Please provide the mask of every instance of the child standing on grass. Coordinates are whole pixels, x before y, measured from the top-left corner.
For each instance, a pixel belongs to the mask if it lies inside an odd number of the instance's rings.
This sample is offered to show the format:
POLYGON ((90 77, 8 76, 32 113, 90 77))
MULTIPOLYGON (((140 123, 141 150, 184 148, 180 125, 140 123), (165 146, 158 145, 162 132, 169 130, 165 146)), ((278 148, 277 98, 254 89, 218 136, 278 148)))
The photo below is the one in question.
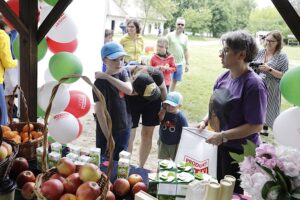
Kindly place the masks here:
POLYGON ((153 56, 150 61, 150 65, 154 67, 158 67, 163 73, 166 86, 168 91, 171 83, 171 74, 175 72, 176 70, 175 60, 173 55, 168 52, 168 48, 169 44, 168 39, 165 37, 160 37, 157 42, 157 53, 153 55, 153 56))
POLYGON ((187 127, 188 125, 186 118, 180 110, 180 108, 182 105, 183 99, 182 95, 178 92, 173 91, 168 94, 166 99, 163 103, 166 110, 166 112, 161 122, 159 131, 158 150, 158 159, 170 159, 175 160, 176 155, 181 136, 183 127, 187 127))

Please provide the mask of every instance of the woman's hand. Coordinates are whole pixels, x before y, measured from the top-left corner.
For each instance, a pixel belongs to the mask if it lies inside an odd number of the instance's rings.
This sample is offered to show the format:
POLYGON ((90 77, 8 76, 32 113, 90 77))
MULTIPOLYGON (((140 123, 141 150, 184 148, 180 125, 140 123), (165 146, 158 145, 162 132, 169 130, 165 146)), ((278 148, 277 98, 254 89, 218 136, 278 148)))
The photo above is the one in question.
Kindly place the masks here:
POLYGON ((222 133, 218 132, 216 133, 212 136, 206 140, 207 143, 215 145, 219 145, 223 143, 223 140, 222 133))
POLYGON ((200 121, 196 127, 196 129, 197 127, 200 132, 204 129, 205 129, 206 125, 205 121, 203 120, 201 121, 200 121))
POLYGON ((258 67, 260 71, 267 72, 271 71, 273 69, 271 67, 266 64, 262 64, 264 65, 259 65, 259 67, 258 67))

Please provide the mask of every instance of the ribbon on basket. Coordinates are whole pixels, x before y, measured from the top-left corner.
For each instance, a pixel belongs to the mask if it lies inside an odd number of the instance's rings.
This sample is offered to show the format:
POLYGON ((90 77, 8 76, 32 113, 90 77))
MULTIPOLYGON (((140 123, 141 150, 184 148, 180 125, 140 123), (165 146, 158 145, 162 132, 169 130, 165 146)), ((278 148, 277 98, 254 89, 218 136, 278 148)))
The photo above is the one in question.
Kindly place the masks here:
POLYGON ((95 93, 99 100, 100 104, 104 107, 104 111, 107 124, 109 131, 108 144, 109 160, 109 164, 106 173, 107 177, 105 183, 106 184, 100 183, 99 185, 103 192, 102 192, 101 196, 99 196, 97 200, 105 200, 108 189, 109 184, 109 178, 110 178, 113 167, 113 153, 115 145, 112 135, 112 124, 110 115, 107 109, 105 98, 95 85, 93 84, 87 76, 83 76, 79 74, 71 74, 73 75, 68 75, 61 78, 57 84, 54 87, 52 91, 48 106, 45 113, 44 124, 45 125, 44 132, 43 146, 42 165, 42 172, 46 172, 48 168, 47 164, 46 155, 46 149, 48 146, 48 131, 47 127, 48 123, 48 120, 52 106, 53 100, 58 90, 60 85, 64 83, 67 80, 71 78, 80 78, 86 82, 87 84, 91 86, 94 93, 95 93))

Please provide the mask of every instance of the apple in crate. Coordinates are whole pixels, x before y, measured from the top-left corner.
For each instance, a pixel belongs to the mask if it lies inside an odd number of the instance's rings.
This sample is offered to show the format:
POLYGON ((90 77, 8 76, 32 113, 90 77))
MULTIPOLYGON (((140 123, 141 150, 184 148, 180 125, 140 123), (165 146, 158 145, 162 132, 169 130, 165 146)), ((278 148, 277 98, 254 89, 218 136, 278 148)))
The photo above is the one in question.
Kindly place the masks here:
POLYGON ((34 176, 36 175, 32 174, 34 173, 28 170, 21 172, 17 177, 16 181, 17 183, 18 188, 20 188, 21 189, 25 183, 30 182, 35 182, 36 177, 34 176))
POLYGON ((15 180, 16 178, 20 173, 29 169, 29 164, 27 160, 25 158, 21 157, 17 157, 13 162, 13 163, 10 173, 10 177, 15 180))
POLYGON ((128 180, 123 178, 117 178, 114 183, 113 186, 114 192, 117 196, 122 197, 124 197, 129 193, 130 189, 130 185, 128 180))
POLYGON ((143 180, 143 179, 141 175, 137 174, 131 174, 128 178, 129 184, 130 182, 130 187, 132 188, 136 183, 144 181, 143 180))
POLYGON ((140 191, 142 190, 146 192, 148 191, 147 185, 143 182, 139 182, 135 184, 132 189, 132 194, 134 195, 140 191))
POLYGON ((34 189, 35 183, 33 182, 28 182, 24 184, 21 190, 21 194, 24 199, 29 200, 34 198, 35 196, 34 189))
POLYGON ((77 200, 77 198, 74 194, 66 193, 60 197, 59 200, 77 200))
POLYGON ((65 178, 59 174, 57 173, 53 174, 50 178, 51 179, 56 179, 62 182, 62 184, 65 180, 65 178))
POLYGON ((113 192, 109 190, 107 193, 106 198, 106 200, 116 200, 116 198, 113 192))
POLYGON ((80 167, 79 174, 81 180, 85 182, 90 181, 98 182, 100 180, 102 172, 99 169, 96 165, 91 163, 87 163, 80 167))
POLYGON ((101 193, 99 185, 95 182, 91 181, 89 181, 80 185, 76 192, 76 194, 77 200, 96 200, 101 193))
POLYGON ((64 157, 60 159, 56 166, 57 170, 62 176, 66 177, 74 173, 75 173, 76 167, 76 166, 73 161, 65 157, 64 157))
POLYGON ((62 196, 64 189, 63 185, 60 180, 54 179, 50 179, 43 183, 42 182, 41 188, 41 192, 44 197, 46 197, 47 200, 56 200, 60 198, 60 196, 62 196))
POLYGON ((79 173, 74 173, 72 174, 67 177, 63 183, 64 189, 64 193, 68 193, 75 194, 77 189, 78 189, 78 187, 84 182, 80 180, 79 173))

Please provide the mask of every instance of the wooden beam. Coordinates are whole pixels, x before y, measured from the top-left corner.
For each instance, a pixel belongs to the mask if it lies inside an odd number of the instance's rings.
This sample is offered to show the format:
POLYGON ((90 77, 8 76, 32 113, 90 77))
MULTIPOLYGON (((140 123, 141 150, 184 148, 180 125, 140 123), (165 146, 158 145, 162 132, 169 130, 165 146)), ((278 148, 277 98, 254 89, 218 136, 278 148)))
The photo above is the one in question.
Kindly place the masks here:
POLYGON ((297 39, 300 43, 300 18, 299 16, 293 7, 288 0, 272 0, 273 3, 276 8, 286 23, 297 39))
POLYGON ((51 28, 63 13, 68 6, 73 0, 59 0, 49 14, 45 19, 39 28, 37 34, 37 42, 39 43, 45 36, 51 28))
MULTIPOLYGON (((35 122, 37 118, 37 80, 38 76, 37 59, 37 43, 36 39, 38 16, 38 0, 20 0, 20 18, 27 28, 29 32, 28 36, 20 34, 20 84, 24 92, 24 95, 27 100, 28 106, 28 113, 30 121, 35 122)), ((26 120, 24 106, 21 105, 21 121, 26 120)))
POLYGON ((28 36, 28 30, 26 26, 24 24, 19 18, 10 8, 5 1, 6 0, 0 0, 0 11, 3 15, 12 25, 19 33, 25 36, 28 36))

